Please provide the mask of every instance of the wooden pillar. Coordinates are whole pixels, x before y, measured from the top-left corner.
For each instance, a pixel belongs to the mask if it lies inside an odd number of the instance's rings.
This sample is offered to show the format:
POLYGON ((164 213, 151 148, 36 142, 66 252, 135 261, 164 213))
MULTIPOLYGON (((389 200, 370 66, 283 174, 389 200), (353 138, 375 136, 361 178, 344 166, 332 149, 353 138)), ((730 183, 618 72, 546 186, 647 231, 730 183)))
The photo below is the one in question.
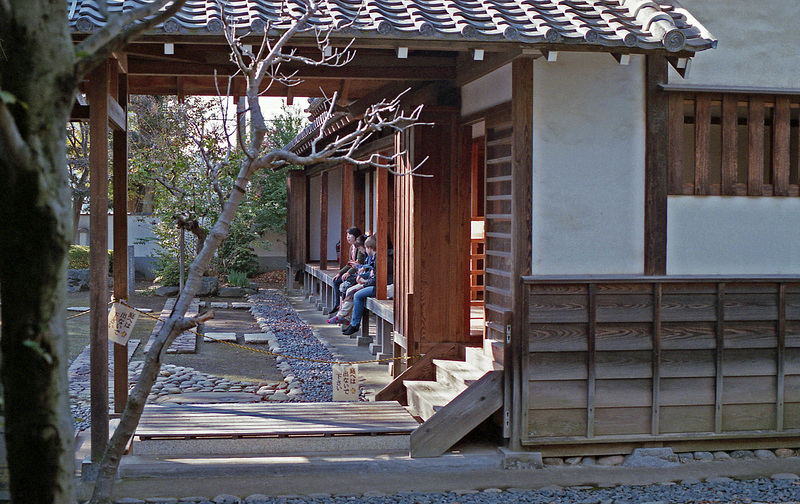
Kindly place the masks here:
POLYGON ((341 268, 345 266, 349 260, 349 247, 347 244, 347 229, 353 225, 354 185, 354 180, 353 165, 349 163, 345 163, 342 167, 342 185, 341 200, 340 255, 339 267, 341 268))
MULTIPOLYGON (((114 196, 113 235, 114 253, 113 270, 114 284, 113 291, 115 300, 126 300, 128 296, 128 226, 127 213, 128 187, 127 180, 127 131, 115 128, 113 134, 113 178, 114 196)), ((127 346, 114 343, 114 411, 119 414, 124 410, 128 396, 128 351, 127 346)), ((119 104, 126 112, 128 97, 128 87, 127 74, 118 75, 117 66, 113 65, 115 70, 112 74, 112 83, 118 83, 116 95, 119 104)))
POLYGON ((378 246, 377 252, 376 291, 376 295, 377 299, 386 299, 388 264, 388 241, 389 231, 388 227, 389 211, 389 202, 388 179, 390 175, 387 169, 379 168, 376 171, 377 212, 377 219, 376 234, 378 246))
POLYGON ((93 462, 99 462, 107 444, 109 435, 108 412, 108 332, 107 328, 108 276, 108 167, 108 62, 103 62, 90 74, 88 98, 90 105, 90 308, 90 365, 91 419, 91 458, 93 462))
POLYGON ((667 231, 667 208, 669 160, 669 98, 660 86, 667 82, 667 61, 665 57, 649 55, 646 58, 646 129, 644 235, 644 275, 666 275, 667 231))
POLYGON ((320 259, 319 266, 321 270, 327 269, 328 232, 328 172, 324 171, 321 175, 320 202, 320 259))
POLYGON ((358 171, 353 174, 353 206, 354 210, 352 224, 364 232, 366 231, 365 220, 365 194, 366 188, 365 173, 362 171, 358 171))
POLYGON ((512 189, 511 290, 513 316, 511 320, 511 351, 513 357, 511 361, 513 381, 512 394, 511 445, 512 449, 521 449, 521 441, 524 427, 522 421, 524 417, 522 409, 527 401, 523 400, 523 371, 527 362, 526 333, 527 317, 525 313, 527 291, 520 278, 531 273, 531 253, 532 242, 531 213, 532 191, 533 99, 533 60, 526 58, 518 58, 512 62, 512 118, 513 122, 512 151, 512 189))
POLYGON ((304 171, 298 170, 288 172, 287 180, 287 259, 293 269, 303 271, 308 256, 307 187, 307 179, 304 171))

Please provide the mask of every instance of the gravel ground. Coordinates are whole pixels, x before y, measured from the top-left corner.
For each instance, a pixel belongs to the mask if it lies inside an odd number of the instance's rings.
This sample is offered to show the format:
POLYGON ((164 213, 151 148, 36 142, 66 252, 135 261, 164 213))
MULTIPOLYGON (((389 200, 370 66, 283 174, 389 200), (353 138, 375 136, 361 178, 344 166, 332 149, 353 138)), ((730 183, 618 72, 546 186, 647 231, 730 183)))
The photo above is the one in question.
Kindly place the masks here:
MULTIPOLYGON (((500 489, 470 490, 447 492, 402 492, 390 495, 374 492, 362 494, 332 496, 325 494, 298 496, 269 497, 262 495, 239 497, 225 494, 210 498, 197 497, 181 499, 179 502, 205 504, 350 504, 354 503, 377 504, 493 504, 529 503, 534 504, 666 504, 670 503, 703 504, 719 504, 800 503, 800 479, 782 479, 777 474, 774 478, 745 481, 726 481, 706 482, 686 481, 674 484, 641 486, 621 486, 610 488, 598 488, 578 487, 566 488, 554 487, 535 490, 500 489)), ((119 500, 116 504, 164 504, 178 502, 176 498, 142 500, 130 499, 119 500)))

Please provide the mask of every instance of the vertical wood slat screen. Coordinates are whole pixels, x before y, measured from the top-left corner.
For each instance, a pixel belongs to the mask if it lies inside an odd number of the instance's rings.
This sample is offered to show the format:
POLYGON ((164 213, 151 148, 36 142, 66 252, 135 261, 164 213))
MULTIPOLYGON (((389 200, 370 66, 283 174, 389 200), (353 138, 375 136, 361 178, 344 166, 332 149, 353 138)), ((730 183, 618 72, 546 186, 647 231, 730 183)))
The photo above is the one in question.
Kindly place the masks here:
POLYGON ((512 138, 513 128, 508 116, 499 115, 495 120, 487 119, 486 129, 485 192, 485 216, 484 307, 487 325, 487 337, 502 340, 506 339, 503 312, 511 308, 511 236, 512 138))
POLYGON ((528 366, 523 371, 524 397, 523 444, 548 445, 593 442, 636 442, 657 439, 681 441, 722 438, 734 444, 736 437, 783 435, 800 436, 800 338, 800 280, 679 278, 668 277, 593 281, 589 279, 541 280, 531 277, 524 280, 528 286, 528 366))
POLYGON ((800 196, 800 148, 800 96, 751 94, 672 92, 669 101, 669 195, 776 196, 800 196))

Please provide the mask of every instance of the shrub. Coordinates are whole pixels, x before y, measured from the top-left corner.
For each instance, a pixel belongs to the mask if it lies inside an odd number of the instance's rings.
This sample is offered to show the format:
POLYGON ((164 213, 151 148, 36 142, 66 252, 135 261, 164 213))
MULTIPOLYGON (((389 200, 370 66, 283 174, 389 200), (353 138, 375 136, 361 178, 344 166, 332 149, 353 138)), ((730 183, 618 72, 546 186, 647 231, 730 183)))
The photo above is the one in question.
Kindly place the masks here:
POLYGON ((71 269, 89 269, 89 247, 81 245, 71 245, 69 251, 69 262, 68 267, 71 269))
POLYGON ((249 287, 249 281, 246 273, 239 271, 233 270, 228 273, 228 283, 233 286, 240 287, 249 287))
MULTIPOLYGON (((81 245, 71 245, 68 253, 69 257, 68 266, 69 269, 90 269, 90 247, 81 245)), ((109 267, 108 271, 109 275, 113 275, 113 250, 108 250, 108 263, 109 267)))

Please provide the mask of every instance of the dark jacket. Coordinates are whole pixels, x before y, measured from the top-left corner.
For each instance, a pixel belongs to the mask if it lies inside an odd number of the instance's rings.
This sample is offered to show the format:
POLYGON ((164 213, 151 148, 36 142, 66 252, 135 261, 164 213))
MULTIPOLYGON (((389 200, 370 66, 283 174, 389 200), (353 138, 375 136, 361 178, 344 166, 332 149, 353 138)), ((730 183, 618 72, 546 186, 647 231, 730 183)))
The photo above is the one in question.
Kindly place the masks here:
MULTIPOLYGON (((360 264, 364 264, 366 259, 366 255, 358 249, 355 245, 351 245, 351 252, 348 256, 348 261, 353 257, 352 253, 352 249, 355 248, 356 254, 356 261, 360 264)), ((347 264, 339 270, 338 276, 341 276, 345 273, 353 274, 357 274, 357 269, 347 264)))

